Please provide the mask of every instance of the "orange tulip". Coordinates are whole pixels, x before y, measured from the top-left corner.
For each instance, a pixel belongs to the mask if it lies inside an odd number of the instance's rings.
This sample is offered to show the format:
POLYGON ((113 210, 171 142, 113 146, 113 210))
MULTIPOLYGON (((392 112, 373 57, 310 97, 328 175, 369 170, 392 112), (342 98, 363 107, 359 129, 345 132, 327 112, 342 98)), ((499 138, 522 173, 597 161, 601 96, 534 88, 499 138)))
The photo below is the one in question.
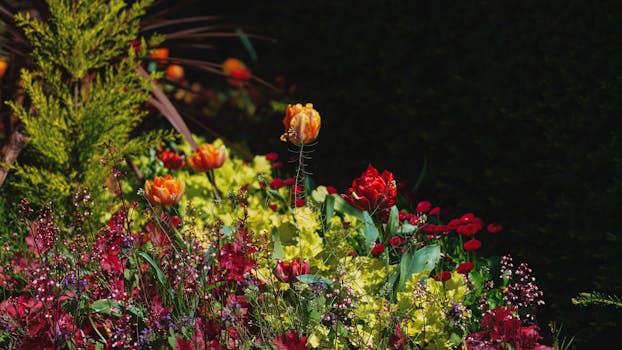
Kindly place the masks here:
POLYGON ((307 103, 304 107, 300 104, 292 105, 288 105, 283 123, 286 132, 280 138, 283 142, 288 140, 296 145, 300 145, 312 143, 317 138, 321 125, 321 118, 318 112, 313 107, 312 103, 307 103))
POLYGON ((175 64, 170 64, 166 69, 166 76, 170 78, 170 79, 177 80, 182 79, 184 76, 184 69, 182 66, 175 64))
POLYGON ((213 169, 221 167, 227 158, 227 149, 223 146, 217 147, 211 144, 202 144, 197 150, 188 160, 189 165, 196 171, 201 172, 207 172, 213 169))
POLYGON ((145 195, 151 204, 164 206, 178 203, 185 190, 185 186, 183 182, 168 175, 169 176, 163 177, 156 176, 153 181, 147 180, 145 184, 145 195))

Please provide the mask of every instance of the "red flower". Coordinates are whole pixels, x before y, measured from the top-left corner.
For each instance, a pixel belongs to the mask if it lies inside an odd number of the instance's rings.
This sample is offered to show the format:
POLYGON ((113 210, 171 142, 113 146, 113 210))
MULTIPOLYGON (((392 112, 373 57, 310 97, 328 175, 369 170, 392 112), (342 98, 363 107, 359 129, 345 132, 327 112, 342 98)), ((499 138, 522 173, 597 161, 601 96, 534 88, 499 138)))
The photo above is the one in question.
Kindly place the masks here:
POLYGON ((457 227, 456 230, 457 233, 468 237, 471 236, 475 235, 480 229, 479 225, 475 223, 470 223, 468 224, 462 225, 457 227))
POLYGON ((246 66, 243 62, 235 58, 228 58, 223 62, 222 69, 225 76, 229 77, 228 82, 232 85, 236 87, 240 87, 244 85, 244 81, 251 79, 251 71, 246 66))
POLYGON ((303 186, 299 185, 294 185, 292 188, 293 193, 296 194, 300 194, 304 192, 304 190, 303 186))
POLYGON ((473 239, 464 243, 463 248, 464 246, 465 251, 473 251, 477 250, 481 247, 481 243, 479 240, 473 239))
POLYGON ((484 314, 481 325, 484 330, 488 331, 491 339, 496 341, 507 342, 514 340, 521 325, 520 319, 513 314, 517 311, 515 307, 497 306, 496 308, 484 314))
POLYGON ((307 338, 303 336, 301 338, 296 331, 291 330, 280 336, 274 338, 274 344, 278 350, 306 350, 311 349, 306 346, 307 338))
POLYGON ((451 273, 447 271, 442 271, 438 273, 433 277, 436 281, 443 281, 443 282, 448 280, 451 279, 451 273))
POLYGON ((290 263, 282 262, 284 261, 278 261, 274 271, 276 277, 283 282, 290 283, 297 281, 296 277, 310 273, 310 266, 308 262, 302 259, 298 258, 290 263))
POLYGON ((501 231, 502 231, 503 228, 502 225, 496 223, 492 223, 487 226, 487 231, 490 233, 497 233, 501 231))
POLYGON ((337 191, 335 187, 330 186, 326 186, 326 189, 329 194, 333 194, 337 193, 337 191))
POLYGON ((185 340, 179 337, 176 337, 176 347, 172 350, 195 350, 195 348, 193 342, 189 340, 185 340))
POLYGON ((403 244, 405 241, 402 237, 398 236, 393 236, 389 241, 389 243, 393 246, 397 246, 403 244))
POLYGON ((276 178, 271 181, 270 186, 273 189, 278 189, 284 186, 285 185, 283 180, 279 178, 276 178))
POLYGON ((429 213, 429 215, 435 216, 440 214, 440 207, 437 206, 437 207, 432 208, 429 213))
POLYGON ((392 173, 385 170, 380 176, 377 170, 370 164, 360 177, 353 180, 352 185, 342 197, 351 205, 361 210, 366 210, 372 214, 376 214, 382 222, 388 220, 388 210, 396 203, 397 193, 396 182, 392 173))
POLYGON ((457 267, 456 271, 461 274, 467 274, 474 269, 474 264, 471 262, 463 262, 457 267))
POLYGON ((277 211, 278 207, 276 204, 272 204, 268 206, 270 207, 269 208, 274 211, 277 211))
POLYGON ((266 160, 273 162, 277 160, 279 156, 277 153, 273 152, 272 152, 265 155, 266 160))
POLYGON ((431 208, 431 203, 428 201, 422 201, 417 204, 416 211, 420 213, 427 213, 431 208))
POLYGON ((185 167, 185 161, 181 155, 174 152, 165 150, 158 154, 158 158, 163 162, 165 167, 172 170, 179 170, 185 167))
POLYGON ((283 165, 283 163, 281 162, 277 162, 273 163, 272 167, 275 169, 281 168, 283 165))
POLYGON ((299 198, 292 201, 292 205, 296 207, 302 207, 306 205, 306 201, 304 199, 300 198, 299 198))
POLYGON ((286 185, 290 186, 295 184, 295 178, 291 177, 284 180, 284 185, 286 185))
POLYGON ((379 243, 373 247, 371 251, 371 255, 376 256, 380 255, 380 254, 384 253, 385 249, 384 245, 379 243))

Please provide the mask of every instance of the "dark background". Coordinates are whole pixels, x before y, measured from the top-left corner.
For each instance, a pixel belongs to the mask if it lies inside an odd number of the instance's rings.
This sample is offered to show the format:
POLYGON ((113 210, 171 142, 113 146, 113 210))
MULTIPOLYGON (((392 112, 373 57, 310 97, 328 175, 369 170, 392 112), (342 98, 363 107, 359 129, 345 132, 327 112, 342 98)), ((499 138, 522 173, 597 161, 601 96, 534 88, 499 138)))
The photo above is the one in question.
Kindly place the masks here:
MULTIPOLYGON (((322 115, 322 130, 311 163, 317 182, 331 184, 342 190, 369 164, 394 172, 399 179, 415 182, 427 160, 426 174, 415 198, 431 200, 457 215, 471 210, 486 220, 501 222, 506 229, 499 237, 485 238, 485 254, 512 253, 515 259, 529 262, 545 295, 546 305, 538 315, 543 329, 552 321, 563 325, 563 335, 577 337, 576 348, 622 348, 622 338, 619 333, 622 309, 574 306, 570 300, 580 292, 593 290, 622 295, 621 239, 619 232, 622 203, 622 105, 622 13, 614 1, 591 2, 566 0, 476 1, 316 1, 294 2, 236 0, 204 7, 206 12, 227 16, 237 23, 256 26, 256 31, 277 38, 279 42, 253 41, 260 59, 252 63, 239 42, 229 42, 224 52, 235 52, 252 66, 253 72, 267 81, 280 74, 296 86, 295 102, 312 102, 322 115)), ((249 141, 254 152, 283 151, 287 146, 278 142, 281 116, 267 116, 263 124, 270 127, 256 129, 249 141)))

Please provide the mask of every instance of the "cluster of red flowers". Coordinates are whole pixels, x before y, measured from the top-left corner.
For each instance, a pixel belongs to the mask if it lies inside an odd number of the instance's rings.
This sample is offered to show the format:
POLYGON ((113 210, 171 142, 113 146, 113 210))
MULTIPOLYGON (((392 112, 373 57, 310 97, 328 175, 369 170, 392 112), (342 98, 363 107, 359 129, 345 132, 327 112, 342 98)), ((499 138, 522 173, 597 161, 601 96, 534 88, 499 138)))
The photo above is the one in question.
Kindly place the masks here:
POLYGON ((543 338, 539 333, 539 328, 535 325, 525 325, 516 314, 516 307, 499 306, 484 314, 481 324, 482 331, 469 335, 466 339, 467 350, 499 350, 507 348, 507 345, 511 345, 513 349, 520 350, 552 350, 554 348, 537 343, 543 338))

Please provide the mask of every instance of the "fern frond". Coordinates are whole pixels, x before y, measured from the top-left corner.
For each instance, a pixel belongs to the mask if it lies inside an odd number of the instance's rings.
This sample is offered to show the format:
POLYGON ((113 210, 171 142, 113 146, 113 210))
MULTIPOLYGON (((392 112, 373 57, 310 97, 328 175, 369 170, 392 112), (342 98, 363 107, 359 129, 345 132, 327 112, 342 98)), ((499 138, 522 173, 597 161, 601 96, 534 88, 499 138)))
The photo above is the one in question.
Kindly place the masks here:
POLYGON ((572 303, 576 305, 580 305, 584 306, 589 305, 594 305, 594 304, 611 306, 619 308, 622 308, 622 299, 615 295, 608 295, 603 293, 597 292, 592 292, 590 293, 580 293, 576 298, 572 298, 572 303))

